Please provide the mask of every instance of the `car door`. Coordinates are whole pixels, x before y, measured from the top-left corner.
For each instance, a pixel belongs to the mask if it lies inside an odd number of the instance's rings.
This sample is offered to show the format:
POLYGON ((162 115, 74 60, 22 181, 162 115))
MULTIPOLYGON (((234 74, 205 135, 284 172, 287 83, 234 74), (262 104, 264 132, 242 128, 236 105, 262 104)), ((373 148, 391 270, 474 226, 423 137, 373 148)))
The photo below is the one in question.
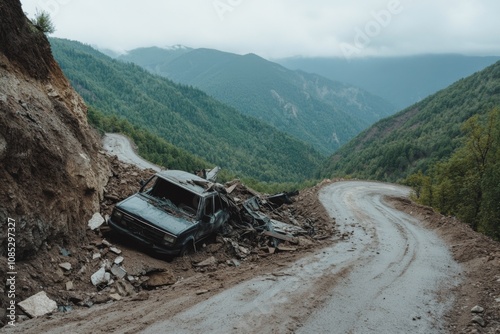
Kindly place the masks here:
POLYGON ((217 193, 214 197, 214 215, 213 230, 216 231, 228 220, 229 216, 228 209, 227 211, 226 207, 221 199, 219 194, 217 193))
POLYGON ((198 229, 196 235, 196 241, 206 237, 213 231, 214 215, 214 203, 213 196, 208 196, 210 197, 205 197, 202 203, 202 209, 201 219, 198 225, 198 229))
POLYGON ((228 215, 227 210, 224 210, 224 207, 218 194, 213 195, 205 198, 203 204, 203 212, 197 235, 198 240, 203 238, 217 231, 227 219, 228 215))

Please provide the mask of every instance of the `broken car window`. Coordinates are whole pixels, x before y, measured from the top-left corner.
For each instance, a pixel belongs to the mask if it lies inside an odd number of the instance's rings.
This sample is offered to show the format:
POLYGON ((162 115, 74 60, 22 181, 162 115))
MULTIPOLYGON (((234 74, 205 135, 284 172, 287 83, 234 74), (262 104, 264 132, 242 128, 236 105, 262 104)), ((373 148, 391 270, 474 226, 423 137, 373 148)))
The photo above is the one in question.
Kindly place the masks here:
POLYGON ((191 216, 197 216, 200 200, 200 196, 160 177, 153 177, 144 187, 142 193, 161 201, 161 204, 177 211, 181 211, 191 216))

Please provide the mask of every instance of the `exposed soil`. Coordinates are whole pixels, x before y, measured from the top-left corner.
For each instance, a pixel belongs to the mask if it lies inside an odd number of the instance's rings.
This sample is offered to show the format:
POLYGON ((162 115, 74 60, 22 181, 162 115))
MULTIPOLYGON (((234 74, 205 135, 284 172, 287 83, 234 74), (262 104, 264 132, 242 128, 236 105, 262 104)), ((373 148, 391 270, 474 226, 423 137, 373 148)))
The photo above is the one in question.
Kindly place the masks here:
POLYGON ((500 333, 500 244, 493 240, 473 230, 453 217, 448 217, 434 212, 432 208, 419 205, 406 199, 392 198, 392 203, 399 209, 421 220, 424 226, 436 232, 441 238, 447 242, 455 260, 463 266, 464 281, 456 289, 456 299, 454 307, 450 312, 450 327, 453 333, 500 333), (484 327, 471 320, 475 317, 480 317, 486 322, 484 327), (471 311, 476 306, 480 306, 485 311, 475 313, 471 311))
MULTIPOLYGON (((334 223, 318 200, 317 192, 324 184, 302 191, 293 198, 293 203, 265 213, 271 218, 297 225, 306 222, 314 227, 314 235, 298 237, 299 244, 282 243, 283 250, 262 248, 248 240, 237 239, 238 244, 244 245, 251 253, 244 256, 235 250, 234 245, 220 235, 199 246, 196 252, 185 257, 166 259, 137 246, 134 242, 115 236, 105 224, 96 231, 87 230, 87 242, 82 244, 80 238, 66 238, 64 244, 45 242, 36 258, 17 263, 17 294, 20 301, 42 290, 59 305, 58 312, 40 319, 30 319, 19 310, 18 328, 24 332, 37 331, 43 326, 50 331, 74 320, 81 320, 82 314, 91 319, 101 306, 129 312, 130 301, 147 298, 167 291, 171 298, 178 298, 186 294, 209 295, 261 273, 275 270, 292 262, 316 248, 324 246, 335 232, 334 223), (111 284, 92 285, 90 276, 107 263, 108 272, 115 259, 123 257, 122 265, 127 273, 123 280, 114 275, 111 284), (70 271, 61 267, 66 263, 72 264, 70 271), (116 255, 114 247, 121 253, 116 255), (209 264, 202 264, 207 259, 209 264)), ((138 191, 140 181, 148 178, 154 174, 154 170, 142 170, 132 165, 122 163, 115 157, 109 157, 111 172, 101 205, 102 216, 110 214, 114 203, 138 191)), ((234 190, 240 192, 238 196, 245 197, 244 193, 255 194, 252 190, 240 185, 234 190)), ((183 308, 197 301, 198 297, 182 305, 183 308)), ((108 326, 101 331, 109 331, 108 326)))
MULTIPOLYGON (((85 229, 86 222, 99 207, 109 170, 108 162, 102 152, 98 133, 90 127, 87 121, 87 108, 82 99, 73 89, 52 56, 49 43, 46 36, 25 17, 19 0, 0 0, 0 219, 3 227, 0 232, 0 281, 5 283, 0 288, 0 322, 4 324, 7 305, 15 297, 7 297, 6 289, 14 285, 7 285, 7 272, 19 271, 16 281, 15 301, 19 302, 33 292, 49 289, 55 293, 60 287, 55 281, 64 281, 66 275, 57 266, 59 247, 79 247, 88 241, 85 229), (7 256, 14 258, 15 253, 16 266, 7 266, 7 256), (22 262, 36 257, 40 258, 30 262, 22 262), (45 274, 51 269, 51 277, 45 274), (8 221, 12 224, 8 230, 7 225, 8 221)), ((74 257, 69 260, 74 266, 86 260, 80 252, 73 252, 74 257)))

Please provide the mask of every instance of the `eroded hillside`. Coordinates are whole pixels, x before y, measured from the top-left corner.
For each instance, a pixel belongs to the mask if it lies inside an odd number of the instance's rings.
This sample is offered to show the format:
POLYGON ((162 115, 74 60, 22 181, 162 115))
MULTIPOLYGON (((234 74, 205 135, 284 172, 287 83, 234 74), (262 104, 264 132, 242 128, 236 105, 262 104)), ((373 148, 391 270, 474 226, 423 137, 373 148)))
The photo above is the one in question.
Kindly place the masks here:
MULTIPOLYGON (((58 240, 63 244, 72 239, 84 238, 86 222, 98 208, 109 169, 107 162, 99 152, 100 144, 98 137, 87 124, 86 107, 81 98, 72 88, 52 56, 49 43, 45 35, 24 16, 19 0, 0 0, 0 183, 2 187, 0 194, 0 221, 15 221, 15 250, 17 262, 36 254, 42 245, 58 240)), ((5 256, 7 248, 7 228, 0 232, 2 244, 0 255, 5 256)))

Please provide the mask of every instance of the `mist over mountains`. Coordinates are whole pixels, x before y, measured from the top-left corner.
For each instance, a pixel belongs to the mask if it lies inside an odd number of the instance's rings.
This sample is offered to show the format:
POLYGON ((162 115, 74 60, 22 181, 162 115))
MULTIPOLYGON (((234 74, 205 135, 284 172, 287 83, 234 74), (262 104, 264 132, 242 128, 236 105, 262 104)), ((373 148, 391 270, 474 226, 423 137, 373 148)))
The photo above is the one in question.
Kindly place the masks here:
POLYGON ((494 56, 484 57, 449 54, 441 55, 425 55, 401 57, 373 58, 298 58, 275 59, 274 61, 288 68, 295 70, 299 69, 305 71, 319 74, 329 79, 336 80, 357 86, 383 98, 393 104, 399 109, 403 109, 452 84, 458 80, 466 77, 491 65, 500 59, 500 57, 494 56))

